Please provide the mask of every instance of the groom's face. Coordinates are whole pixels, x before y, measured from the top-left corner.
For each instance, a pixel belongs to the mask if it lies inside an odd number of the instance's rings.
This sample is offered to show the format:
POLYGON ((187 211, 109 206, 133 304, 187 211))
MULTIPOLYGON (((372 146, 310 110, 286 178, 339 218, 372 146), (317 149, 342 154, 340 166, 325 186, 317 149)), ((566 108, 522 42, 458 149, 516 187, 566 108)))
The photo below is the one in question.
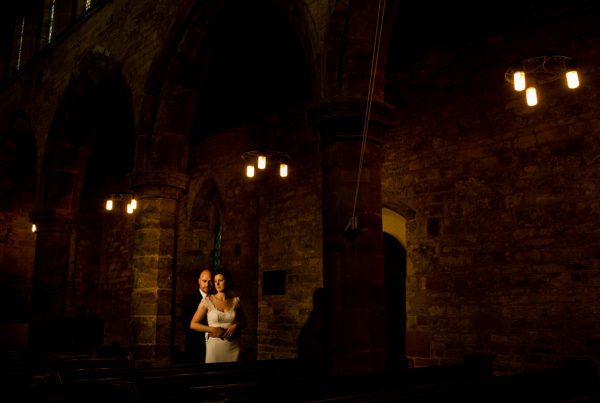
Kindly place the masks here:
POLYGON ((199 286, 202 291, 206 293, 210 293, 212 291, 213 283, 212 278, 212 274, 209 270, 205 270, 200 274, 199 281, 199 286))

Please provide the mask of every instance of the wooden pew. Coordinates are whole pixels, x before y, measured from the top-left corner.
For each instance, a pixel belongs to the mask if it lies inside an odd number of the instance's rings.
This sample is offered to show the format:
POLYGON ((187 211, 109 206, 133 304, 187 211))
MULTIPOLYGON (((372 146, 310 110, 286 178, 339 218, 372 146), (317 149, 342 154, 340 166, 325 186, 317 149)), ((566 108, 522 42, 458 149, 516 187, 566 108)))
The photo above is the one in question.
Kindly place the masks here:
MULTIPOLYGON (((426 385, 437 382, 448 382, 466 379, 478 379, 492 374, 492 366, 490 360, 468 361, 457 364, 389 371, 378 373, 337 376, 326 376, 319 372, 309 371, 297 361, 294 365, 282 366, 273 362, 255 370, 252 377, 243 382, 237 381, 219 385, 211 384, 185 386, 181 384, 175 387, 160 383, 162 390, 170 395, 192 400, 225 400, 235 402, 300 402, 326 398, 343 394, 357 394, 394 387, 412 387, 416 385, 426 385)), ((142 391, 145 387, 138 384, 141 401, 148 402, 161 401, 161 393, 151 394, 154 399, 147 400, 142 391)))
POLYGON ((597 366, 588 360, 576 360, 563 363, 560 367, 539 371, 502 376, 493 376, 491 362, 483 360, 470 360, 457 364, 397 370, 377 373, 330 376, 316 375, 307 370, 295 360, 275 360, 233 363, 182 365, 146 368, 85 369, 80 371, 66 370, 61 375, 63 391, 62 402, 89 400, 90 395, 105 402, 111 398, 121 401, 154 403, 176 399, 188 399, 196 401, 227 400, 231 402, 247 403, 252 402, 376 402, 395 401, 412 402, 448 399, 452 398, 462 402, 556 401, 565 402, 571 399, 590 399, 599 392, 597 366))
POLYGON ((313 403, 396 402, 423 402, 444 400, 466 402, 488 402, 492 403, 519 402, 577 402, 582 398, 581 402, 591 401, 600 396, 600 386, 598 378, 598 367, 590 360, 572 360, 561 363, 560 367, 501 376, 488 376, 478 379, 456 380, 449 382, 394 387, 390 385, 382 389, 361 393, 342 392, 324 398, 304 400, 313 403))
POLYGON ((146 402, 169 401, 176 396, 198 395, 205 396, 216 396, 217 393, 230 390, 247 391, 255 387, 258 375, 265 372, 282 371, 291 374, 295 373, 293 368, 296 364, 296 360, 270 360, 266 361, 238 362, 207 364, 181 364, 170 366, 127 369, 119 368, 68 370, 60 374, 62 385, 64 401, 75 401, 91 394, 100 396, 112 393, 122 401, 141 401, 146 402))

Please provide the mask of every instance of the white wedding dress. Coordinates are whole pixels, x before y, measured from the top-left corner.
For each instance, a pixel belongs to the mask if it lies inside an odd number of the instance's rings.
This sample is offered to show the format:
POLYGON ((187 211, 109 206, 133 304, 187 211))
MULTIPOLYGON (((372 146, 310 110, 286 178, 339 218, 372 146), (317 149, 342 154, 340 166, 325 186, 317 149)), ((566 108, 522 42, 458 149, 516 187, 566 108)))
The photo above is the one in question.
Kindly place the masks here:
MULTIPOLYGON (((236 338, 231 341, 214 337, 208 337, 206 343, 206 363, 223 362, 238 361, 240 352, 240 347, 236 338)), ((239 297, 235 297, 233 303, 233 309, 226 311, 221 311, 215 307, 209 298, 203 298, 200 303, 200 306, 204 305, 207 309, 207 318, 208 326, 215 327, 228 328, 236 320, 236 315, 239 305, 239 297)))

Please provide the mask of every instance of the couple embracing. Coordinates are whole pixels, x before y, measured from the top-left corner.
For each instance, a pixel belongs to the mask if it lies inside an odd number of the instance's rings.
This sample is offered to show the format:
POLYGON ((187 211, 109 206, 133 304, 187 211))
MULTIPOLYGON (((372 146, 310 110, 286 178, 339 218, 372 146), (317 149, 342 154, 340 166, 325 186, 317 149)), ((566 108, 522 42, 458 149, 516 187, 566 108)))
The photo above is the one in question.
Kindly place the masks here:
POLYGON ((230 272, 224 268, 218 268, 214 273, 209 269, 202 270, 198 279, 199 285, 200 301, 196 306, 196 310, 188 325, 191 333, 202 332, 203 337, 190 337, 186 341, 186 350, 199 351, 205 350, 205 356, 204 363, 238 361, 240 356, 240 346, 238 340, 242 324, 242 315, 239 298, 231 296, 229 292, 233 285, 233 280, 230 272), (201 343, 206 345, 191 345, 191 343, 201 343))

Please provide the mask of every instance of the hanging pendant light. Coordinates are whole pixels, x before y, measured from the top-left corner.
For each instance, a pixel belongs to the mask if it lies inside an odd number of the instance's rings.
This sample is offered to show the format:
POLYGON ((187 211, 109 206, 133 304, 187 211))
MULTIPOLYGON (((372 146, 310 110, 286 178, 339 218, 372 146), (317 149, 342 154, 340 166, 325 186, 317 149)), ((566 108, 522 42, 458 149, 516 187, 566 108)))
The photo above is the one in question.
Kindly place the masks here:
POLYGON ((266 168, 266 163, 267 159, 266 155, 259 155, 258 158, 257 165, 258 169, 260 169, 262 170, 266 168))
POLYGON ((281 151, 270 149, 264 149, 256 149, 245 151, 242 155, 242 159, 245 164, 245 176, 252 179, 257 173, 256 168, 260 171, 269 171, 269 167, 274 166, 279 166, 279 176, 283 178, 287 177, 289 173, 289 169, 288 164, 289 156, 285 153, 281 151))
POLYGON ((533 106, 537 105, 538 101, 536 88, 532 86, 526 89, 526 99, 527 105, 532 106, 533 106))
POLYGON ((255 169, 253 165, 247 165, 246 168, 246 175, 249 179, 250 178, 254 177, 255 173, 255 169))
POLYGON ((512 84, 515 91, 521 91, 525 90, 527 105, 534 106, 538 104, 538 97, 537 90, 540 86, 560 79, 564 77, 566 80, 568 88, 573 89, 578 88, 580 84, 577 70, 575 66, 575 61, 571 57, 560 55, 551 54, 547 55, 538 56, 522 60, 508 69, 505 73, 505 79, 512 84))
POLYGON ((514 89, 519 92, 525 90, 526 86, 525 76, 525 72, 523 71, 516 71, 513 76, 514 84, 514 89))
POLYGON ((281 163, 279 173, 280 173, 280 177, 284 178, 288 176, 288 165, 284 163, 281 163))
POLYGON ((113 211, 115 206, 115 201, 117 206, 123 206, 126 202, 126 212, 131 215, 136 209, 138 205, 137 201, 132 193, 124 192, 126 193, 113 193, 108 196, 105 202, 105 210, 109 211, 113 211))
POLYGON ((566 78, 567 84, 569 89, 574 89, 579 87, 579 79, 578 74, 576 70, 571 70, 566 73, 566 78))

